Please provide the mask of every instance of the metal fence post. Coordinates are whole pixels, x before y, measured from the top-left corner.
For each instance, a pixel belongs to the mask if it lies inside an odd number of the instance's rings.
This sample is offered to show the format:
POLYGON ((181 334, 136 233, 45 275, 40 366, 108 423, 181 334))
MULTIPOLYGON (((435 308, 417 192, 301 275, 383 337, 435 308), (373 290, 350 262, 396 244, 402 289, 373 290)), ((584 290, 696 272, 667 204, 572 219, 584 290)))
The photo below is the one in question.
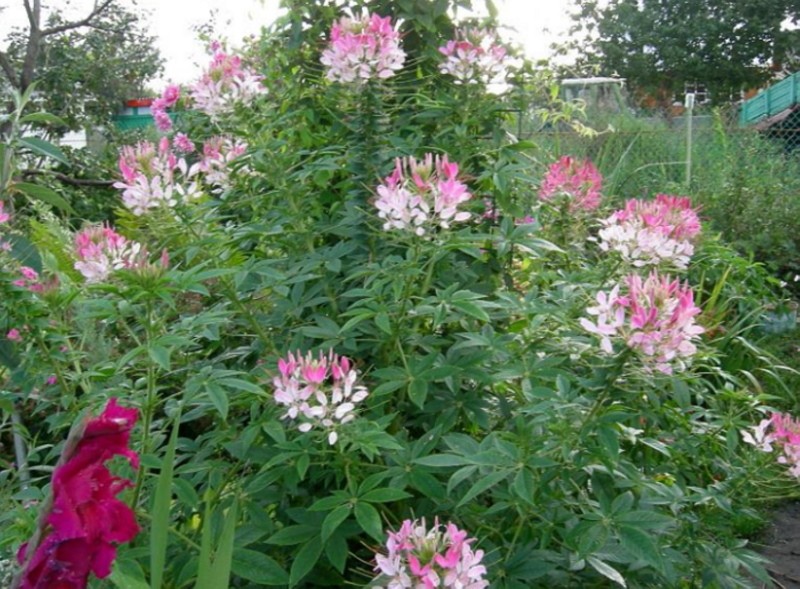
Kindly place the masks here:
POLYGON ((685 98, 685 104, 687 120, 686 123, 687 132, 686 143, 686 183, 687 189, 691 186, 692 166, 692 148, 693 134, 692 130, 693 124, 693 111, 695 99, 695 93, 686 93, 685 98))

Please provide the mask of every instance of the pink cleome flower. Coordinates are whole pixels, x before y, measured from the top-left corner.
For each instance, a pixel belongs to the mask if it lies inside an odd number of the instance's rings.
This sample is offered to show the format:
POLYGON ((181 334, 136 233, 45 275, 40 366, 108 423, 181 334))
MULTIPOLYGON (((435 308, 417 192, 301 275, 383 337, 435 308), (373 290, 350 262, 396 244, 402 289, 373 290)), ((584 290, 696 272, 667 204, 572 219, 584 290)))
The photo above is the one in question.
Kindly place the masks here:
POLYGON ((439 66, 440 72, 454 76, 456 84, 487 84, 504 81, 506 74, 506 68, 504 62, 506 50, 498 41, 495 31, 474 28, 457 30, 456 39, 450 40, 438 50, 447 58, 439 66))
POLYGON ((335 355, 331 349, 327 355, 320 352, 316 358, 309 352, 305 355, 289 353, 286 359, 280 359, 278 363, 279 373, 273 380, 275 402, 288 408, 282 419, 301 419, 298 429, 302 432, 309 432, 316 424, 327 430, 329 444, 334 445, 338 439, 338 427, 353 420, 355 406, 366 398, 368 394, 366 387, 356 383, 358 375, 357 371, 351 368, 350 360, 346 357, 335 355))
POLYGON ((580 161, 568 156, 563 156, 556 162, 551 164, 543 180, 539 193, 540 200, 550 202, 560 198, 568 200, 570 213, 595 210, 600 204, 601 198, 602 176, 590 160, 580 161))
POLYGON ((111 399, 100 416, 88 421, 74 446, 69 443, 53 474, 52 483, 52 507, 46 515, 47 529, 37 546, 22 546, 18 556, 24 568, 19 589, 42 589, 47 588, 82 589, 86 587, 90 573, 102 578, 109 576, 116 554, 116 545, 131 541, 139 531, 133 511, 116 496, 125 489, 133 486, 133 482, 113 475, 104 464, 115 456, 124 456, 134 468, 138 468, 138 455, 129 448, 130 433, 137 419, 138 410, 119 407, 115 399, 111 399))
POLYGON ((172 122, 166 111, 177 103, 180 98, 180 87, 176 85, 168 85, 162 93, 161 97, 154 100, 151 106, 151 112, 154 118, 156 127, 161 131, 165 132, 171 130, 172 126, 172 122))
POLYGON ((194 144, 190 138, 186 134, 182 133, 177 133, 173 139, 173 145, 175 149, 181 152, 186 154, 194 152, 196 148, 194 144))
POLYGON ((226 136, 213 136, 204 142, 202 149, 202 156, 199 162, 193 165, 190 171, 190 175, 202 173, 206 184, 215 187, 214 192, 221 192, 230 186, 229 176, 230 176, 229 164, 244 154, 249 146, 246 142, 226 136))
POLYGON ((221 116, 233 112, 237 105, 248 105, 259 95, 265 93, 266 89, 263 85, 263 78, 244 66, 241 57, 226 53, 219 42, 213 42, 210 47, 212 54, 211 62, 198 81, 190 87, 189 94, 195 108, 205 113, 213 120, 218 120, 221 116))
POLYGON ((452 222, 464 222, 472 216, 469 212, 459 210, 458 206, 469 200, 472 196, 467 190, 467 186, 457 179, 459 169, 457 164, 449 162, 447 156, 438 156, 428 153, 419 161, 409 157, 395 159, 395 171, 385 178, 383 183, 377 187, 378 198, 374 202, 379 217, 385 221, 383 227, 386 230, 398 229, 412 231, 420 237, 436 226, 447 230, 452 222))
POLYGON ((10 219, 11 218, 10 214, 4 211, 5 204, 4 201, 0 200, 0 223, 7 223, 10 219))
POLYGON ((380 579, 386 585, 372 585, 376 589, 399 589, 403 588, 428 589, 439 587, 449 587, 461 589, 483 589, 490 584, 485 578, 486 568, 481 563, 484 554, 482 550, 474 551, 469 544, 475 541, 451 522, 446 525, 443 532, 437 520, 431 530, 427 529, 424 518, 420 521, 405 520, 397 532, 388 532, 387 554, 377 554, 375 570, 381 574, 380 579))
POLYGON ((393 25, 390 17, 384 17, 364 11, 359 19, 343 17, 333 25, 328 46, 323 52, 320 60, 327 68, 326 78, 334 82, 363 84, 372 79, 384 79, 393 76, 397 70, 401 69, 405 60, 405 54, 400 45, 400 34, 393 25))
POLYGON ((125 146, 120 150, 119 167, 123 180, 115 183, 114 187, 122 190, 122 203, 136 215, 141 215, 152 209, 162 207, 173 207, 180 202, 186 202, 200 195, 197 183, 192 181, 192 176, 185 160, 174 153, 167 137, 162 137, 157 146, 150 142, 140 142, 135 146, 125 146))
POLYGON ((775 412, 769 419, 765 419, 752 428, 753 432, 742 430, 741 434, 745 442, 752 445, 765 452, 771 452, 777 448, 779 452, 777 458, 778 463, 790 466, 789 475, 800 479, 800 421, 788 415, 775 412))
POLYGON ((679 280, 671 280, 669 276, 659 276, 654 270, 644 281, 636 274, 630 274, 622 285, 617 285, 608 293, 601 291, 596 296, 597 306, 587 308, 587 314, 597 317, 595 321, 585 318, 579 319, 583 329, 601 337, 601 349, 608 354, 613 352, 612 338, 621 340, 631 349, 640 354, 647 370, 653 369, 669 375, 675 369, 684 370, 686 361, 696 353, 695 337, 706 331, 693 320, 702 311, 693 303, 693 293, 688 284, 682 285, 679 280), (620 296, 620 290, 624 285, 626 292, 620 296))
POLYGON ((11 328, 6 334, 6 338, 10 341, 18 343, 22 341, 22 337, 19 330, 15 328, 11 328))
POLYGON ((694 251, 694 243, 699 235, 701 228, 700 220, 688 197, 682 197, 663 194, 658 194, 654 200, 630 199, 624 209, 617 211, 603 222, 604 228, 599 231, 600 246, 603 251, 614 251, 619 253, 624 260, 638 267, 663 265, 682 269, 686 268, 694 251))
POLYGON ((85 228, 75 236, 75 255, 77 259, 74 266, 84 277, 87 283, 98 283, 107 280, 112 272, 122 269, 133 269, 145 266, 147 262, 147 252, 138 242, 130 241, 107 226, 99 225, 85 228))

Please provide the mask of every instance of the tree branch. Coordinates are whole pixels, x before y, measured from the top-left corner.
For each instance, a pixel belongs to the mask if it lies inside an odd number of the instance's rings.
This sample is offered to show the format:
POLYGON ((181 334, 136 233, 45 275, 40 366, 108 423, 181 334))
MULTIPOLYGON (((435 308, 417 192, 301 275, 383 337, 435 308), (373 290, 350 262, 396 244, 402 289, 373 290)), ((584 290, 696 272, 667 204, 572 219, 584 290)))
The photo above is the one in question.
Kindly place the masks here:
POLYGON ((13 66, 8 58, 7 54, 0 50, 0 68, 8 80, 12 87, 16 88, 17 84, 16 73, 13 66))
POLYGON ((28 178, 33 176, 46 175, 54 178, 65 184, 76 186, 93 186, 110 187, 114 184, 113 180, 86 179, 74 178, 61 173, 49 170, 30 169, 22 171, 23 178, 28 178))
POLYGON ((36 15, 33 9, 30 4, 30 0, 24 0, 24 7, 26 11, 29 23, 32 28, 38 29, 39 25, 36 15))
POLYGON ((105 0, 101 3, 95 5, 91 12, 84 18, 80 20, 65 23, 42 30, 42 37, 44 37, 81 27, 90 26, 92 20, 104 12, 114 0, 105 0))

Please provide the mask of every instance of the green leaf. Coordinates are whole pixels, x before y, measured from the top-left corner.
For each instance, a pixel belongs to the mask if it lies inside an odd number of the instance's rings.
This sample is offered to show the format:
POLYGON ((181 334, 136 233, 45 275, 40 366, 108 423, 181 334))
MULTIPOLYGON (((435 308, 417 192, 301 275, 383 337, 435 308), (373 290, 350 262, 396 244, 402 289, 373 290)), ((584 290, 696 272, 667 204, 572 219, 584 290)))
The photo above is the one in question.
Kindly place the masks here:
POLYGON ((175 457, 180 421, 180 411, 173 421, 172 430, 161 465, 161 470, 156 485, 152 510, 152 523, 150 535, 150 557, 151 589, 161 589, 166 560, 166 554, 168 543, 168 535, 170 520, 170 509, 172 498, 172 486, 175 457))
POLYGON ((218 379, 215 381, 228 388, 252 393, 264 397, 268 397, 267 393, 257 384, 238 378, 227 377, 218 379))
POLYGON ((418 408, 422 409, 424 405, 428 393, 429 381, 422 379, 415 378, 410 381, 408 388, 408 393, 411 400, 418 408))
POLYGON ((280 530, 268 539, 265 543, 281 546, 288 546, 297 545, 306 542, 316 535, 318 528, 307 525, 293 525, 280 530))
POLYGON ((19 358, 15 352, 13 343, 4 338, 0 338, 0 364, 8 368, 13 369, 19 366, 19 358))
POLYGON ((349 504, 345 504, 335 509, 328 514, 322 524, 321 533, 321 539, 323 543, 328 541, 328 540, 333 533, 344 520, 348 518, 352 511, 352 506, 349 504))
POLYGON ((396 501, 411 497, 410 493, 394 488, 382 488, 370 491, 359 498, 359 500, 374 503, 380 503, 396 501))
POLYGON ((343 573, 345 568, 348 554, 348 546, 345 537, 339 534, 334 534, 329 538, 324 547, 325 553, 330 563, 335 567, 338 572, 343 573))
POLYGON ((19 139, 19 144, 36 153, 56 160, 61 163, 69 165, 69 161, 64 153, 56 146, 49 142, 37 137, 28 136, 19 139))
POLYGON ((593 556, 589 556, 586 560, 598 573, 623 587, 627 586, 623 576, 615 569, 601 560, 593 556))
POLYGON ((675 519, 671 517, 654 511, 638 510, 634 510, 622 514, 614 518, 615 522, 642 529, 661 530, 671 527, 675 523, 675 519))
POLYGON ((109 579, 117 589, 150 589, 145 579, 144 573, 136 561, 119 558, 114 563, 109 579))
POLYGON ((237 523, 238 500, 234 498, 233 502, 227 514, 225 514, 223 529, 219 541, 211 570, 211 574, 208 579, 208 583, 204 583, 204 589, 216 589, 230 586, 230 576, 232 565, 235 534, 237 523))
POLYGON ((228 393, 220 385, 215 382, 207 382, 205 388, 206 391, 212 403, 220 414, 223 420, 226 421, 229 407, 229 402, 228 393))
POLYGON ((378 542, 383 542, 385 538, 382 524, 380 516, 378 512, 370 503, 358 502, 355 506, 355 512, 356 520, 363 530, 378 542))
POLYGON ((43 112, 39 112, 26 115, 20 118, 20 123, 44 123, 62 126, 67 126, 67 123, 59 117, 51 113, 43 112))
POLYGON ((12 185, 12 189, 20 192, 29 197, 40 200, 64 212, 71 214, 75 214, 74 210, 68 202, 60 195, 49 187, 37 184, 22 182, 17 182, 12 185))
POLYGON ((506 470, 500 470, 492 473, 478 480, 461 499, 456 507, 460 507, 467 503, 480 494, 486 491, 500 482, 509 476, 510 471, 506 470))
POLYGON ((392 335, 392 330, 390 320, 388 316, 385 312, 381 312, 374 317, 374 321, 377 326, 388 335, 392 335))
POLYGON ((414 460, 414 463, 425 466, 438 467, 449 467, 462 466, 472 464, 472 461, 465 457, 453 454, 437 454, 423 457, 414 460))
POLYGON ((289 575, 274 559, 260 552, 244 548, 237 548, 233 553, 232 572, 238 577, 260 585, 275 586, 286 585, 289 581, 289 575))
POLYGON ((469 315, 479 320, 486 322, 490 321, 489 315, 479 306, 471 301, 461 300, 455 300, 451 302, 452 306, 469 315))
POLYGON ((521 498, 528 503, 532 505, 534 504, 534 497, 536 486, 533 476, 530 470, 526 468, 523 468, 518 471, 513 484, 514 492, 521 498))
POLYGON ((152 360, 164 370, 169 371, 171 366, 170 359, 170 350, 162 346, 154 345, 148 348, 148 354, 152 360))
POLYGON ((607 541, 609 535, 609 531, 605 524, 601 522, 591 522, 581 534, 578 544, 579 554, 584 557, 598 551, 604 547, 607 541))
POLYGON ((663 570, 663 564, 660 552, 657 546, 653 541, 650 535, 644 532, 640 529, 629 525, 622 525, 618 527, 619 536, 623 548, 638 559, 643 561, 659 570, 663 570))
POLYGON ((474 465, 467 465, 455 472, 450 478, 447 485, 447 493, 450 494, 457 486, 475 473, 478 469, 478 467, 474 465))
POLYGON ((296 586, 312 569, 319 559, 321 554, 323 545, 319 537, 315 537, 305 544, 297 554, 291 568, 289 582, 290 587, 296 586))

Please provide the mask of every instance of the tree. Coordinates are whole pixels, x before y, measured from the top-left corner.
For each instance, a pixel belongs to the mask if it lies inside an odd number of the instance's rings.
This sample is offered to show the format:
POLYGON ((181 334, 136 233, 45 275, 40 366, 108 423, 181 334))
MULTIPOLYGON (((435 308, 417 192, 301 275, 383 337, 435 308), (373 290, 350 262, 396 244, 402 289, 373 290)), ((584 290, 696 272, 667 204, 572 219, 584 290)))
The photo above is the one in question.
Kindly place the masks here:
POLYGON ((573 43, 572 49, 580 48, 583 54, 578 65, 583 67, 592 66, 599 73, 607 75, 616 73, 628 80, 634 89, 652 96, 663 96, 670 101, 676 91, 681 92, 685 83, 702 83, 710 90, 712 102, 720 103, 744 89, 758 86, 770 78, 773 68, 781 66, 792 50, 797 33, 783 26, 788 22, 796 23, 800 14, 800 0, 609 0, 603 4, 596 0, 580 2, 576 0, 575 25, 573 32, 584 32, 581 42, 573 43))
POLYGON ((40 0, 23 0, 28 20, 26 27, 9 35, 5 49, 0 51, 0 69, 5 87, 23 93, 35 81, 45 109, 65 120, 70 128, 80 128, 88 114, 100 122, 106 121, 117 111, 123 100, 142 92, 144 82, 161 71, 162 61, 154 43, 154 38, 143 31, 138 16, 123 6, 119 0, 96 0, 83 18, 67 21, 56 11, 45 17, 40 0))

